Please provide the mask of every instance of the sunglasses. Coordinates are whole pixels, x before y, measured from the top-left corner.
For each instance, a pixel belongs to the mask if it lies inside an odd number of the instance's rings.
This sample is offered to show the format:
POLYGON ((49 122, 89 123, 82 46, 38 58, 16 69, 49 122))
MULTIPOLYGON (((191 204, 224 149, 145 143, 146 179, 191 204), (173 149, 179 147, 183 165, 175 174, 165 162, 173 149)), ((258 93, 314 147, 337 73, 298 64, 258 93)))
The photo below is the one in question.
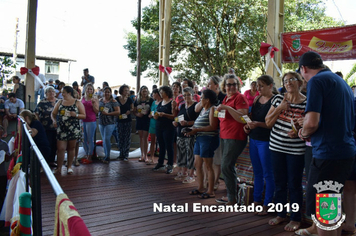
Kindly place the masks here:
POLYGON ((292 78, 284 80, 284 84, 291 83, 294 81, 298 81, 298 79, 296 78, 292 78))

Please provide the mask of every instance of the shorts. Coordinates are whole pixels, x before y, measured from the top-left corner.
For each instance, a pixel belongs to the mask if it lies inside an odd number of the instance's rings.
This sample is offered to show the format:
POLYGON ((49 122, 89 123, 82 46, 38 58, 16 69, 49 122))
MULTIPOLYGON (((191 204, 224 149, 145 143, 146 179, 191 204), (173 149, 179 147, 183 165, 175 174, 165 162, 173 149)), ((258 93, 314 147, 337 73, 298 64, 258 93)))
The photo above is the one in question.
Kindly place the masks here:
POLYGON ((196 137, 196 141, 194 147, 194 155, 198 155, 202 158, 213 158, 215 150, 217 149, 220 143, 220 140, 218 135, 214 135, 216 136, 198 136, 196 137))
MULTIPOLYGON (((333 160, 329 160, 313 158, 311 162, 308 180, 307 190, 306 205, 307 215, 315 214, 315 200, 316 202, 315 196, 317 192, 313 185, 317 184, 321 181, 336 181, 341 184, 345 185, 345 181, 350 177, 351 172, 354 167, 354 156, 353 158, 333 160)), ((331 191, 330 191, 325 193, 336 193, 331 191)))

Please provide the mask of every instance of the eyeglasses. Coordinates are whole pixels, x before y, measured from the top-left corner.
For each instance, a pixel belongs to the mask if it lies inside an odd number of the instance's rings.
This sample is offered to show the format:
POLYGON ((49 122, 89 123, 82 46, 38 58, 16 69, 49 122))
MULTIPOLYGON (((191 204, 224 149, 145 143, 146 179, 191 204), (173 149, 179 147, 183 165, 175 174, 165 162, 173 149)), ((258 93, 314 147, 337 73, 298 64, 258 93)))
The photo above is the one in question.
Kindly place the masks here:
POLYGON ((294 81, 298 81, 298 79, 296 78, 292 78, 284 80, 284 84, 291 83, 294 81))
POLYGON ((237 85, 237 83, 227 83, 226 86, 228 87, 232 87, 230 86, 236 87, 237 85))

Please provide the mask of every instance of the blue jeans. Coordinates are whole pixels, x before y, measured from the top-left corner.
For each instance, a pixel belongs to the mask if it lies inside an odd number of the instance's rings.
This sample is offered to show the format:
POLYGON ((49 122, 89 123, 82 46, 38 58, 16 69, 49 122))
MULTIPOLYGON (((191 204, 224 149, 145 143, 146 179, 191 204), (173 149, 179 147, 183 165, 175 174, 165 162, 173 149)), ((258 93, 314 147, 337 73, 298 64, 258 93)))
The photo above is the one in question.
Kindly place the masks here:
POLYGON ((242 152, 246 146, 247 140, 224 139, 221 139, 222 160, 221 161, 221 169, 224 179, 227 191, 228 202, 237 202, 237 179, 235 167, 235 164, 238 157, 242 152))
POLYGON ((271 157, 271 153, 269 149, 269 141, 263 141, 255 140, 250 138, 250 144, 249 149, 250 153, 250 157, 253 168, 254 176, 254 191, 253 196, 255 202, 262 202, 262 195, 264 188, 264 183, 266 183, 265 195, 264 204, 262 205, 266 206, 272 202, 275 189, 275 184, 274 180, 272 162, 271 157))
MULTIPOLYGON (((271 153, 273 167, 275 183, 275 204, 280 203, 284 205, 287 203, 288 195, 289 190, 289 201, 291 205, 295 203, 299 204, 299 212, 291 212, 290 220, 300 222, 301 220, 301 210, 303 201, 302 180, 304 165, 304 155, 294 155, 273 151, 271 153)), ((283 218, 287 217, 286 216, 286 212, 284 207, 282 212, 278 212, 277 215, 283 218)))
POLYGON ((110 141, 113 131, 115 128, 115 124, 105 125, 100 125, 99 123, 99 127, 100 131, 103 141, 103 146, 105 155, 104 160, 109 161, 110 161, 110 155, 111 145, 111 141, 110 141))
POLYGON ((167 150, 168 158, 168 162, 167 164, 172 166, 173 164, 173 141, 175 136, 174 133, 174 129, 173 129, 169 127, 162 127, 157 125, 156 128, 156 134, 159 146, 159 158, 158 162, 161 166, 162 165, 164 164, 164 160, 167 150))
POLYGON ((84 140, 83 145, 86 155, 88 155, 88 156, 93 154, 94 146, 94 140, 96 128, 96 121, 92 121, 94 122, 83 122, 84 134, 84 140))

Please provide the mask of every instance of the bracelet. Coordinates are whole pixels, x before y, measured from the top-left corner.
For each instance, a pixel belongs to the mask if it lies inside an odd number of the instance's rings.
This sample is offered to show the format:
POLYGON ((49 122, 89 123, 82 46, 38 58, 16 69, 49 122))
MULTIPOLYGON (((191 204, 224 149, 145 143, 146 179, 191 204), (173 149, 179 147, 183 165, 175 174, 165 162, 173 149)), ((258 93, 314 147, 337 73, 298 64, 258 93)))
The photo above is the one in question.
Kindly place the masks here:
POLYGON ((76 118, 78 118, 79 114, 76 114, 76 118))

